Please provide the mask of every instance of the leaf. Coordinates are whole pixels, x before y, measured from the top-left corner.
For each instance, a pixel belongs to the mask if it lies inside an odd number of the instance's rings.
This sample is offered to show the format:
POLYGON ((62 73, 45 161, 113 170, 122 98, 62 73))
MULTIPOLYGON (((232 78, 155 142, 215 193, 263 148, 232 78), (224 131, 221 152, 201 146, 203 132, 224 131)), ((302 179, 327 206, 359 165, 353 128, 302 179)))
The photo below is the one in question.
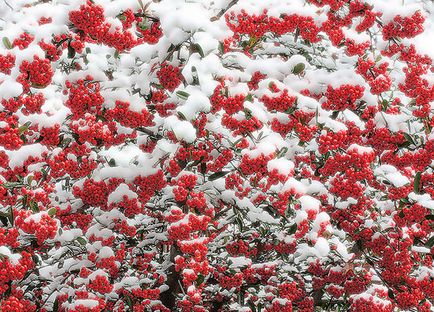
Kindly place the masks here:
POLYGON ((82 245, 84 245, 82 246, 86 245, 87 242, 86 241, 83 237, 77 237, 77 241, 82 245))
POLYGON ((133 303, 131 297, 127 296, 128 297, 125 297, 128 307, 129 305, 130 311, 133 311, 133 303))
POLYGON ((414 191, 415 193, 419 193, 420 189, 421 172, 417 172, 414 180, 414 191))
POLYGON ((432 237, 425 243, 425 247, 430 248, 434 246, 434 236, 432 237))
POLYGON ((248 94, 245 98, 245 101, 253 102, 253 95, 252 94, 248 94))
POLYGON ((297 28, 295 32, 294 38, 294 42, 297 42, 298 38, 300 34, 300 30, 297 26, 297 28))
POLYGON ((297 230, 297 224, 295 223, 289 228, 288 232, 290 235, 295 233, 297 230))
POLYGON ((224 44, 221 42, 219 42, 219 44, 218 48, 220 53, 223 54, 224 54, 224 44))
POLYGON ((4 37, 3 37, 2 41, 4 46, 6 47, 4 48, 11 49, 13 48, 11 43, 9 39, 10 38, 4 37))
POLYGON ((187 120, 187 119, 184 114, 178 111, 177 113, 179 118, 182 120, 187 120))
POLYGON ((412 136, 407 133, 405 133, 403 134, 406 140, 412 144, 416 146, 416 143, 412 137, 412 136))
POLYGON ((142 30, 147 30, 149 27, 147 21, 147 19, 144 19, 139 25, 138 23, 138 27, 142 30))
POLYGON ((434 215, 432 214, 428 215, 424 218, 427 220, 434 220, 434 215))
POLYGON ((49 212, 47 212, 50 217, 52 217, 57 213, 57 209, 56 208, 52 208, 47 211, 49 212))
POLYGON ((388 293, 389 298, 394 299, 395 299, 395 296, 392 290, 390 289, 389 288, 388 293))
POLYGON ((194 51, 199 53, 199 55, 203 58, 205 55, 201 46, 197 43, 193 44, 193 49, 194 51))
POLYGON ((196 280, 196 284, 199 286, 200 285, 204 282, 205 278, 202 274, 199 274, 196 280))
POLYGON ((30 201, 29 203, 29 207, 30 207, 32 211, 36 213, 40 211, 39 208, 38 204, 34 201, 30 201))
POLYGON ((250 109, 244 108, 244 110, 243 110, 247 120, 249 120, 253 117, 252 112, 250 109))
POLYGON ((276 158, 280 158, 285 155, 288 150, 288 148, 286 147, 284 147, 280 150, 279 150, 276 156, 276 158))
POLYGON ((53 304, 52 310, 53 312, 57 312, 59 309, 59 303, 58 298, 56 298, 53 304))
POLYGON ((108 162, 109 166, 112 167, 116 167, 116 163, 115 159, 111 158, 108 162))
POLYGON ((293 68, 292 73, 296 75, 297 75, 303 72, 305 68, 305 64, 303 63, 299 63, 293 68))
POLYGON ((23 125, 19 127, 19 131, 20 135, 24 133, 24 132, 28 130, 31 124, 30 120, 29 122, 27 122, 23 125))
POLYGON ((208 179, 209 181, 213 181, 225 176, 225 175, 229 173, 231 171, 221 171, 210 175, 208 179))
POLYGON ((71 59, 75 57, 76 52, 74 48, 68 43, 68 58, 72 58, 71 59))
POLYGON ((189 93, 188 93, 184 91, 177 91, 176 94, 178 97, 184 100, 187 100, 189 96, 189 93))

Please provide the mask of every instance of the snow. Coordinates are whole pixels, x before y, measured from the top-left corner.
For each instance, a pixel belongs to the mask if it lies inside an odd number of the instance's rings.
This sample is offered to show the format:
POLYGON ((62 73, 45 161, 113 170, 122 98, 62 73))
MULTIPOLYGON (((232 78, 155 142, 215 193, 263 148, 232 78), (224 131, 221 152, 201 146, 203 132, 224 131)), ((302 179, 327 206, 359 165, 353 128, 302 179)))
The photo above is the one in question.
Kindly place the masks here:
POLYGON ((329 254, 330 250, 329 242, 324 238, 323 237, 319 237, 316 242, 314 246, 315 249, 318 256, 321 257, 325 257, 329 254))
POLYGON ((192 143, 196 138, 196 130, 190 122, 186 121, 180 120, 175 116, 169 116, 169 117, 165 119, 164 124, 165 129, 173 131, 175 135, 178 140, 183 140, 188 143, 192 143))
POLYGON ((375 151, 370 147, 363 146, 356 144, 352 144, 348 147, 347 152, 354 151, 358 152, 360 155, 367 154, 371 154, 375 151))
POLYGON ((306 193, 306 186, 301 182, 293 178, 289 178, 285 183, 282 189, 282 191, 284 191, 295 190, 297 193, 304 194, 306 193))
POLYGON ((426 208, 434 210, 434 201, 429 194, 417 194, 413 192, 411 192, 408 196, 409 199, 414 201, 426 208))
POLYGON ((98 300, 90 299, 75 299, 73 303, 69 304, 68 302, 63 303, 62 306, 65 308, 73 310, 74 309, 77 307, 81 306, 85 308, 90 308, 88 309, 96 308, 99 304, 98 300))
POLYGON ((0 93, 2 98, 6 100, 14 97, 18 97, 23 91, 22 85, 19 83, 10 79, 8 79, 0 83, 0 93))
POLYGON ((78 237, 82 236, 83 234, 81 229, 73 229, 69 230, 64 230, 63 229, 62 234, 58 234, 58 235, 55 239, 62 243, 62 245, 73 241, 78 237))
POLYGON ((125 196, 129 199, 137 198, 138 196, 135 192, 131 191, 128 185, 124 183, 121 183, 114 191, 109 194, 108 199, 108 205, 112 204, 117 203, 123 200, 124 195, 125 196))
POLYGON ((20 258, 21 260, 21 255, 19 254, 12 253, 8 247, 6 246, 0 246, 0 258, 3 257, 7 257, 12 264, 17 264, 19 260, 20 258))
POLYGON ((391 165, 382 165, 374 169, 374 174, 377 176, 383 177, 388 181, 394 186, 397 187, 401 187, 406 185, 410 183, 410 180, 399 172, 398 169, 391 165))
POLYGON ((9 166, 13 169, 19 166, 22 166, 25 161, 31 156, 37 158, 35 157, 39 157, 43 154, 42 153, 47 151, 47 147, 38 143, 33 144, 25 145, 19 149, 15 151, 7 150, 6 152, 9 158, 9 166))
POLYGON ((287 159, 281 158, 276 158, 268 162, 267 167, 268 171, 271 172, 272 170, 276 170, 280 173, 278 174, 286 175, 286 176, 290 175, 294 168, 294 163, 291 161, 287 159))
POLYGON ((100 249, 98 254, 98 258, 101 259, 109 258, 114 256, 114 253, 111 247, 105 246, 100 249))
POLYGON ((203 94, 200 90, 195 89, 189 90, 186 92, 190 95, 182 106, 178 107, 177 111, 182 113, 185 118, 190 121, 196 118, 196 114, 199 112, 210 112, 211 106, 209 98, 203 94))
POLYGON ((239 268, 246 267, 252 264, 252 260, 248 258, 244 257, 228 257, 228 261, 229 261, 230 265, 229 267, 233 269, 235 268, 239 268))
POLYGON ((312 211, 319 212, 320 206, 320 201, 308 195, 304 195, 298 198, 298 201, 299 199, 301 205, 301 209, 305 211, 312 211))
POLYGON ((28 222, 33 221, 38 224, 43 216, 47 216, 49 214, 45 211, 41 211, 33 214, 24 219, 24 222, 28 222))

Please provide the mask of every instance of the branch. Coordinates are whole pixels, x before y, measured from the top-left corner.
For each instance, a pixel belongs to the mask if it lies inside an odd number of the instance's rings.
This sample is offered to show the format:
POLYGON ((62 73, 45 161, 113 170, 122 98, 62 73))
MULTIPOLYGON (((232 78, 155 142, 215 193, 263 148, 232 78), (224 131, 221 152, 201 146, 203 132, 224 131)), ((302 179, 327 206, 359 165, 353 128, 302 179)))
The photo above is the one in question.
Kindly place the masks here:
POLYGON ((238 0, 232 0, 227 6, 226 8, 222 9, 219 13, 214 16, 210 18, 210 21, 214 22, 221 18, 231 7, 238 3, 238 0))

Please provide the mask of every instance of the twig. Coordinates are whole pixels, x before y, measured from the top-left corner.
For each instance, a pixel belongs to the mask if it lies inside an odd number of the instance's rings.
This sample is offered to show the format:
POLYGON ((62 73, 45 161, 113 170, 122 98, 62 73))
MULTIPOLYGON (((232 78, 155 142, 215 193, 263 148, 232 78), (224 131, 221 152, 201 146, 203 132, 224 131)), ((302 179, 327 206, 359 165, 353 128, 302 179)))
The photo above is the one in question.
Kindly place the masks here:
POLYGON ((214 16, 210 18, 210 21, 214 22, 221 18, 231 7, 238 3, 238 0, 233 0, 225 7, 227 8, 222 9, 219 13, 214 16))

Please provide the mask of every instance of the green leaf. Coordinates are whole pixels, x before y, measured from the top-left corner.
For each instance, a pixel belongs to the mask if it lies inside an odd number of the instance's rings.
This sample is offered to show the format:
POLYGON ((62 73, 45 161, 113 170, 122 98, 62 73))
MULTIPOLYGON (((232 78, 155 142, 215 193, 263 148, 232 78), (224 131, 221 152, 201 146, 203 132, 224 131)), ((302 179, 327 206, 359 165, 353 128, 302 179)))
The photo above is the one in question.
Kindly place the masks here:
POLYGON ((72 48, 68 43, 68 58, 72 58, 71 59, 75 57, 76 52, 74 48, 72 48))
POLYGON ((56 298, 53 304, 52 310, 53 312, 57 312, 59 309, 59 303, 58 298, 56 298))
POLYGON ((425 243, 425 247, 430 248, 434 246, 434 236, 432 237, 425 243))
POLYGON ((188 93, 184 91, 177 91, 176 94, 178 97, 184 100, 187 100, 189 96, 189 93, 188 93))
POLYGON ((49 212, 47 212, 50 217, 52 217, 57 213, 57 209, 56 208, 52 208, 47 211, 49 212))
POLYGON ((293 68, 292 73, 296 75, 297 75, 303 72, 305 68, 305 64, 303 63, 299 63, 293 68))
POLYGON ((210 175, 208 179, 209 181, 213 181, 225 176, 226 175, 231 171, 221 171, 210 175))
POLYGON ((429 214, 431 215, 428 215, 424 218, 427 220, 434 220, 434 214, 429 214))
POLYGON ((40 211, 39 208, 38 204, 34 201, 30 201, 29 203, 29 207, 30 207, 32 211, 36 213, 40 211))
POLYGON ((128 305, 130 309, 129 311, 133 311, 133 303, 131 297, 127 296, 128 297, 125 297, 127 304, 128 305))
POLYGON ((295 233, 297 230, 297 224, 295 223, 289 228, 288 232, 290 235, 295 233))
POLYGON ((405 133, 403 134, 405 138, 408 142, 409 142, 414 145, 416 145, 416 143, 412 137, 413 136, 408 135, 410 134, 405 133))
POLYGON ((394 293, 390 288, 388 291, 388 297, 392 299, 395 299, 395 297, 394 293))
POLYGON ((253 102, 253 95, 252 94, 248 94, 245 98, 245 101, 253 102))
POLYGON ((201 274, 199 274, 196 280, 196 284, 199 285, 201 285, 204 281, 205 277, 201 274))
POLYGON ((77 241, 82 245, 84 245, 82 246, 86 245, 87 242, 86 241, 83 237, 77 237, 77 241))
POLYGON ((146 19, 144 19, 138 26, 141 30, 145 30, 149 28, 148 24, 146 19))
POLYGON ((4 48, 11 49, 12 49, 12 45, 9 39, 10 38, 4 37, 3 37, 2 41, 4 46, 6 47, 4 48))
POLYGON ((286 147, 284 147, 280 150, 279 150, 276 156, 276 158, 280 158, 285 155, 288 150, 288 148, 286 147))
POLYGON ((10 207, 9 214, 9 221, 12 226, 14 226, 14 209, 13 211, 12 207, 10 207))
POLYGON ((187 119, 183 113, 179 112, 177 112, 178 116, 181 120, 187 120, 187 119))
POLYGON ((415 193, 419 193, 420 189, 421 172, 417 172, 414 180, 414 191, 415 193))
POLYGON ((224 44, 221 42, 219 42, 219 44, 218 48, 220 53, 223 54, 224 54, 224 44))
POLYGON ((31 124, 30 120, 29 122, 27 122, 23 125, 19 127, 19 131, 20 135, 24 133, 24 132, 28 130, 31 124))
POLYGON ((108 162, 109 166, 111 167, 115 167, 116 166, 116 162, 115 159, 111 158, 108 162))
POLYGON ((249 120, 253 117, 252 112, 250 109, 244 108, 244 110, 243 110, 247 120, 249 120))
POLYGON ((193 49, 194 51, 199 53, 199 55, 203 58, 205 56, 203 50, 199 44, 198 43, 194 43, 196 44, 193 44, 193 49))

